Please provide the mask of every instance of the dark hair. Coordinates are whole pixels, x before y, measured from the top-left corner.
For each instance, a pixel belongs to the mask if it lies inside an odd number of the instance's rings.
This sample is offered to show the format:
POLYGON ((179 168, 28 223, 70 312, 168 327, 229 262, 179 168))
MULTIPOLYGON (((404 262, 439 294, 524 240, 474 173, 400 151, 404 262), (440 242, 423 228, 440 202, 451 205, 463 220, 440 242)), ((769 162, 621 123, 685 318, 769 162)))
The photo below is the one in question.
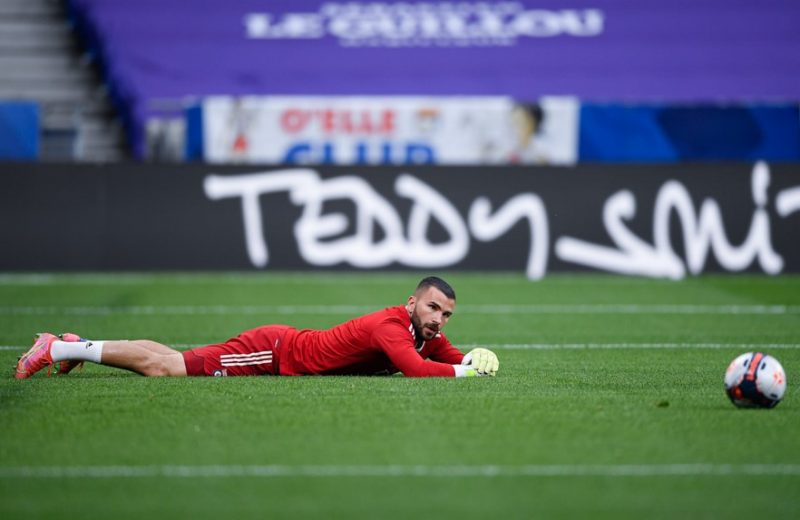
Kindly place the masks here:
POLYGON ((417 287, 415 292, 419 292, 428 288, 429 287, 434 287, 440 291, 448 298, 454 300, 456 299, 455 291, 449 284, 440 278, 434 276, 430 276, 421 280, 417 287))

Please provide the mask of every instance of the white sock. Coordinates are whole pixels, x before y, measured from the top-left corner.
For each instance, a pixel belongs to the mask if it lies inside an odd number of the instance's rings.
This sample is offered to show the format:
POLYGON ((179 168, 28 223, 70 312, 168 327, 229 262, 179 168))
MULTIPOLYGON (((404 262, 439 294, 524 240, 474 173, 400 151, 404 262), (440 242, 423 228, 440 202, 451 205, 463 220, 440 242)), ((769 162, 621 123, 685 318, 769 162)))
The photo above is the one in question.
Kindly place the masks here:
POLYGON ((79 361, 89 361, 100 364, 101 360, 102 351, 105 341, 82 341, 78 342, 54 341, 51 347, 51 356, 54 362, 66 360, 79 361))

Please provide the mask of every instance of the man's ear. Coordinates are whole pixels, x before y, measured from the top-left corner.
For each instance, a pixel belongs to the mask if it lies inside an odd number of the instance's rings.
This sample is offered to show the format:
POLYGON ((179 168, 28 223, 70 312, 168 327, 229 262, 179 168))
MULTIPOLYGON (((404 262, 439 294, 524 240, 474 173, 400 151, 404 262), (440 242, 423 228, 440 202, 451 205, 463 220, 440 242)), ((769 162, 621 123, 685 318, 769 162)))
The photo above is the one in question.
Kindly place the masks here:
POLYGON ((414 295, 410 295, 407 301, 406 308, 410 316, 410 314, 411 314, 416 302, 416 299, 414 295))

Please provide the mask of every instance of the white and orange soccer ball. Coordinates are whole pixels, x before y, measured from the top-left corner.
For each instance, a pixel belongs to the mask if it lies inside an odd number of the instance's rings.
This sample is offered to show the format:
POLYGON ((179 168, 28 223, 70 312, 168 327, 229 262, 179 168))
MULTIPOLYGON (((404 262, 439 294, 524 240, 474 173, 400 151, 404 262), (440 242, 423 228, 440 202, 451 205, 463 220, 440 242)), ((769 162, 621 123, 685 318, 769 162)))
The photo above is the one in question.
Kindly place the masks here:
POLYGON ((754 407, 771 408, 776 406, 783 397, 786 389, 786 380, 785 371, 777 359, 761 352, 749 352, 739 356, 730 363, 725 374, 725 386, 727 394, 736 407, 754 407))

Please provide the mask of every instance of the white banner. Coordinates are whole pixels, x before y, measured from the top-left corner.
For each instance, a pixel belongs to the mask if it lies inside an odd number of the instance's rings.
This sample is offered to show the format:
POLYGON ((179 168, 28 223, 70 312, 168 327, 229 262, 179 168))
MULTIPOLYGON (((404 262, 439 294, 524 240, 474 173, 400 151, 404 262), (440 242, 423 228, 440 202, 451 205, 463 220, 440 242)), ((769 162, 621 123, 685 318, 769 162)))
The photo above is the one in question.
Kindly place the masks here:
POLYGON ((524 105, 505 97, 345 97, 210 97, 203 101, 203 126, 204 160, 215 163, 355 164, 559 164, 573 164, 577 161, 578 103, 574 98, 543 98, 538 104, 524 105))

